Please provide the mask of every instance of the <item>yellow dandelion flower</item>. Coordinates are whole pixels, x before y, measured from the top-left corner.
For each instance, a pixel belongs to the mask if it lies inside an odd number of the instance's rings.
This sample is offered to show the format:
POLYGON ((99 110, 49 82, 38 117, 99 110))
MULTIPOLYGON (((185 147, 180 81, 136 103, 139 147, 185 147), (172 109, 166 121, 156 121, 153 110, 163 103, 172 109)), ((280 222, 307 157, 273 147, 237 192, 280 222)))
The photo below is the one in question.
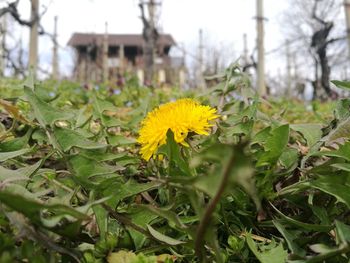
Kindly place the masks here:
POLYGON ((185 140, 189 132, 193 132, 202 135, 209 135, 210 127, 214 126, 209 121, 213 120, 219 117, 216 113, 216 109, 202 105, 192 99, 186 98, 184 99, 180 99, 174 102, 170 102, 162 105, 150 112, 148 114, 141 124, 138 141, 141 145, 141 149, 140 153, 145 160, 149 160, 151 157, 157 150, 160 146, 166 144, 167 132, 169 129, 173 132, 175 141, 185 146, 189 146, 185 140))

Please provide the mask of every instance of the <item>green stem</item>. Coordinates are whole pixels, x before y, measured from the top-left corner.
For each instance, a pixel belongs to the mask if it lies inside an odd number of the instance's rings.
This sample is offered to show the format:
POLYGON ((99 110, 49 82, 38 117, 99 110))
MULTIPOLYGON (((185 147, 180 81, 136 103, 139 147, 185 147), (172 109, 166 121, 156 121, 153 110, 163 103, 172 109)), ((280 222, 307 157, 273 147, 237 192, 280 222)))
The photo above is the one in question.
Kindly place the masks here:
POLYGON ((103 203, 102 202, 102 207, 108 212, 111 217, 115 219, 122 224, 127 227, 131 227, 132 228, 138 232, 146 236, 152 240, 159 242, 158 240, 153 237, 150 233, 141 227, 133 223, 132 220, 125 216, 117 212, 109 206, 103 203))
POLYGON ((310 263, 325 262, 326 259, 333 257, 337 255, 345 254, 350 252, 350 244, 346 243, 342 243, 337 249, 333 249, 326 253, 320 254, 309 259, 304 262, 306 263, 310 263))
POLYGON ((232 152, 230 159, 229 159, 223 172, 222 179, 219 187, 215 195, 211 200, 208 205, 201 220, 196 233, 195 248, 195 252, 200 262, 205 262, 204 247, 204 239, 206 231, 207 228, 209 224, 213 213, 215 209, 223 194, 228 182, 229 176, 234 165, 235 158, 234 157, 234 153, 232 152))

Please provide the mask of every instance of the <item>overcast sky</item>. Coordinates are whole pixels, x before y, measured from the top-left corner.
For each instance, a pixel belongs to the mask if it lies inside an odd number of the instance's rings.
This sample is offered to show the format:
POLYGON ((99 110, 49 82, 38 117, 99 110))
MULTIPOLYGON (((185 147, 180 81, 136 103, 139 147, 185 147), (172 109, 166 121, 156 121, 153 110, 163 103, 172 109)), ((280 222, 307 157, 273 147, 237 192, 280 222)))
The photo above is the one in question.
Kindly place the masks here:
MULTIPOLYGON (((233 61, 241 55, 243 48, 243 33, 248 34, 248 43, 250 50, 254 49, 256 36, 254 15, 256 11, 255 6, 256 0, 159 0, 161 3, 159 23, 163 32, 171 34, 177 43, 184 45, 189 53, 195 54, 198 43, 198 30, 203 28, 204 45, 221 45, 231 50, 226 53, 233 57, 228 59, 233 61)), ((43 6, 47 6, 48 10, 42 19, 42 24, 46 31, 52 32, 54 16, 58 15, 58 40, 61 46, 60 53, 60 69, 65 74, 69 74, 72 68, 73 62, 72 50, 66 45, 73 32, 104 33, 104 23, 108 21, 108 32, 113 33, 142 33, 142 24, 139 18, 140 12, 138 5, 139 0, 40 0, 41 10, 43 10, 43 6)), ((265 0, 265 15, 267 19, 265 29, 265 39, 266 51, 273 50, 284 42, 280 28, 281 16, 287 6, 287 0, 265 0)), ((52 44, 49 38, 41 36, 39 44, 40 64, 42 68, 50 69, 52 44)), ((277 67, 283 67, 283 61, 279 56, 269 55, 267 59, 267 69, 272 74, 277 71, 277 67)), ((30 0, 22 0, 20 4, 20 11, 23 16, 28 18, 30 14, 30 0)), ((21 34, 23 38, 23 46, 27 46, 29 33, 27 29, 21 29, 15 26, 16 35, 21 34)))

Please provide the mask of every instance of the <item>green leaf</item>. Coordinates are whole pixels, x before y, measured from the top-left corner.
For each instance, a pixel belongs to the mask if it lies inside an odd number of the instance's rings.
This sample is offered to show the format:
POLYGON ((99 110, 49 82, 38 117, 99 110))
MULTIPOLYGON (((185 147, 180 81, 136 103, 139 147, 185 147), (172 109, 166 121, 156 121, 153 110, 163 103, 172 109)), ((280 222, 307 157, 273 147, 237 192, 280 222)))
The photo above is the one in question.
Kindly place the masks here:
POLYGON ((255 135, 252 140, 251 144, 257 143, 261 143, 262 144, 266 143, 266 142, 270 135, 271 130, 271 126, 269 126, 261 130, 257 133, 255 135))
POLYGON ((79 155, 75 155, 70 158, 70 162, 77 176, 83 178, 87 179, 92 177, 95 176, 107 174, 111 174, 119 170, 123 170, 124 168, 116 165, 114 166, 108 165, 102 162, 98 162, 92 159, 84 157, 85 156, 79 155))
POLYGON ((314 252, 319 254, 323 254, 331 252, 335 249, 333 248, 332 248, 324 244, 312 244, 314 245, 310 245, 309 248, 314 252))
POLYGON ((32 107, 34 111, 34 114, 36 118, 42 127, 44 127, 48 125, 52 125, 55 122, 59 120, 68 120, 73 119, 74 115, 68 112, 62 111, 53 107, 49 104, 43 101, 39 98, 36 95, 30 88, 26 87, 24 87, 24 91, 28 100, 32 107))
POLYGON ((337 104, 335 110, 335 116, 338 120, 342 121, 350 117, 350 99, 341 99, 337 101, 337 104))
POLYGON ((122 135, 116 135, 112 136, 108 136, 109 145, 110 144, 114 146, 120 146, 134 144, 136 143, 136 139, 132 138, 129 138, 122 135))
MULTIPOLYGON (((141 207, 132 207, 134 208, 130 209, 129 214, 128 214, 131 219, 133 223, 142 228, 147 231, 147 224, 148 224, 155 220, 158 216, 154 213, 148 210, 141 207)), ((146 241, 149 237, 146 236, 130 227, 128 227, 128 230, 131 237, 137 250, 143 247, 146 241)))
POLYGON ((22 179, 23 178, 19 178, 20 180, 15 183, 15 181, 10 182, 12 183, 6 183, 11 179, 9 179, 4 182, 2 182, 2 190, 12 194, 15 195, 19 195, 27 199, 32 200, 38 201, 40 200, 39 198, 40 196, 48 194, 48 191, 40 192, 33 193, 31 192, 23 186, 22 179))
POLYGON ((54 134, 58 142, 64 151, 69 151, 72 147, 76 147, 86 149, 98 149, 107 147, 107 145, 89 140, 87 139, 77 132, 69 129, 55 127, 54 130, 54 134))
POLYGON ((321 131, 322 125, 320 124, 293 124, 289 127, 294 130, 301 133, 306 140, 307 141, 307 145, 310 147, 312 146, 321 139, 322 135, 322 129, 321 131))
POLYGON ((0 150, 1 152, 5 152, 16 151, 27 147, 28 142, 33 130, 31 129, 29 129, 24 136, 15 138, 9 141, 1 142, 0 146, 0 150))
POLYGON ((89 120, 91 119, 92 115, 87 115, 86 117, 87 106, 88 105, 84 106, 78 111, 78 112, 75 125, 75 128, 80 128, 84 126, 88 123, 89 120))
POLYGON ((348 161, 350 161, 350 142, 346 142, 345 144, 341 145, 339 145, 339 149, 338 150, 328 151, 322 151, 311 154, 314 156, 321 156, 336 157, 344 159, 348 161))
POLYGON ((116 117, 109 116, 105 114, 103 114, 107 111, 116 112, 119 110, 112 103, 106 100, 103 100, 99 99, 95 94, 93 97, 93 109, 94 117, 100 119, 103 126, 108 127, 116 126, 120 126, 123 124, 121 120, 116 117))
POLYGON ((305 183, 305 185, 315 188, 329 194, 333 196, 339 201, 345 203, 350 209, 350 186, 347 182, 347 178, 342 176, 332 175, 328 176, 320 176, 318 179, 305 183))
POLYGON ((290 224, 291 224, 300 228, 307 229, 305 230, 312 231, 327 232, 331 230, 333 227, 329 225, 324 225, 312 224, 301 222, 285 215, 280 211, 271 203, 270 204, 278 214, 279 215, 285 220, 290 224))
POLYGON ((279 244, 266 245, 254 243, 250 233, 246 233, 246 240, 249 248, 253 253, 258 260, 262 263, 285 263, 287 259, 288 254, 287 251, 283 249, 283 245, 281 243, 279 244))
POLYGON ((238 134, 243 134, 247 135, 250 134, 253 128, 254 122, 253 120, 249 120, 247 121, 238 123, 232 127, 231 126, 230 133, 231 135, 238 134))
POLYGON ((181 244, 184 244, 185 242, 178 240, 175 239, 165 235, 159 232, 149 225, 147 223, 147 227, 151 235, 158 240, 163 242, 169 245, 174 246, 181 244))
POLYGON ((337 233, 337 239, 338 243, 350 243, 350 226, 343 223, 337 220, 335 220, 335 224, 337 233))
POLYGON ((199 153, 194 155, 194 157, 191 161, 191 167, 199 167, 204 163, 217 163, 215 171, 213 168, 209 174, 205 169, 203 175, 194 177, 194 181, 188 181, 184 184, 191 185, 212 197, 214 197, 221 182, 223 173, 229 159, 234 155, 234 164, 232 168, 226 188, 229 192, 230 187, 237 187, 237 185, 241 186, 244 190, 252 199, 259 210, 261 206, 260 200, 258 197, 257 190, 255 184, 254 171, 250 157, 246 156, 244 147, 240 144, 235 146, 218 143, 214 143, 210 147, 202 149, 199 153))
POLYGON ((272 165, 275 164, 283 152, 288 142, 289 136, 289 125, 283 125, 271 131, 270 136, 266 141, 264 148, 265 148, 265 153, 260 157, 258 161, 257 166, 262 166, 268 164, 272 165))
POLYGON ((108 229, 108 213, 102 206, 96 205, 92 207, 95 215, 98 226, 101 239, 105 239, 108 229))
POLYGON ((24 148, 26 149, 16 150, 18 151, 4 152, 0 152, 0 162, 3 162, 9 159, 11 159, 25 154, 31 151, 33 149, 29 148, 24 148))
POLYGON ((17 170, 13 170, 7 169, 1 166, 0 167, 0 181, 3 181, 7 179, 18 180, 28 180, 29 178, 24 175, 17 170))
POLYGON ((172 176, 176 176, 180 171, 184 175, 190 176, 191 175, 191 171, 190 171, 188 162, 185 161, 181 155, 180 148, 179 144, 175 142, 174 137, 174 135, 170 129, 169 129, 167 133, 167 141, 165 147, 162 147, 158 150, 158 153, 161 153, 166 154, 169 160, 169 175, 172 176), (163 149, 165 148, 165 152, 163 149))
POLYGON ((83 156, 100 162, 105 161, 111 161, 120 159, 126 156, 128 154, 126 153, 114 153, 106 152, 106 150, 102 148, 101 149, 91 150, 93 149, 86 150, 82 150, 80 151, 80 155, 84 155, 83 156))
POLYGON ((348 117, 348 118, 338 124, 338 126, 333 130, 325 137, 321 140, 325 142, 326 146, 329 145, 334 142, 338 142, 339 140, 343 141, 348 139, 350 136, 350 117, 348 117))
POLYGON ((317 206, 313 204, 311 204, 309 205, 312 211, 317 217, 320 220, 321 224, 326 225, 330 225, 331 223, 331 221, 326 208, 324 207, 317 206))
MULTIPOLYGON (((205 193, 211 197, 214 197, 220 185, 220 181, 221 177, 220 174, 218 177, 215 173, 215 175, 208 175, 197 177, 196 177, 194 182, 193 183, 193 187, 194 187, 200 191, 205 193)), ((188 184, 193 182, 189 181, 188 184)))
POLYGON ((105 196, 111 196, 111 199, 107 202, 110 206, 114 206, 119 202, 124 199, 146 191, 148 191, 157 188, 161 185, 161 183, 155 182, 143 183, 139 183, 134 180, 130 179, 126 182, 125 182, 121 180, 111 179, 113 180, 106 180, 106 182, 104 182, 100 183, 99 187, 100 191, 104 191, 105 196))
POLYGON ((347 90, 350 89, 350 82, 346 81, 331 80, 331 82, 339 88, 347 90))
POLYGON ((280 161, 283 166, 287 169, 294 165, 297 166, 297 162, 299 157, 299 153, 297 149, 291 148, 287 148, 282 154, 280 157, 280 161))
POLYGON ((350 163, 334 163, 336 164, 331 164, 331 166, 340 170, 341 170, 345 171, 350 172, 350 163))
POLYGON ((277 229, 282 235, 286 241, 288 245, 288 246, 292 253, 301 257, 303 257, 306 255, 306 251, 305 250, 300 248, 296 242, 293 241, 297 238, 299 238, 288 231, 287 231, 283 224, 281 223, 277 220, 273 220, 273 223, 277 229))
POLYGON ((140 206, 154 213, 155 214, 168 220, 169 224, 173 224, 179 228, 181 229, 185 229, 186 227, 187 226, 183 224, 176 213, 172 211, 170 211, 170 208, 159 208, 152 205, 142 205, 140 206))
POLYGON ((21 180, 27 180, 38 170, 42 163, 42 160, 39 160, 38 162, 32 165, 29 165, 16 170, 11 170, 0 166, 0 181, 2 181, 8 179, 13 179, 17 178, 21 180))
POLYGON ((108 263, 134 263, 137 258, 136 254, 132 252, 128 251, 124 251, 122 250, 117 252, 111 253, 108 255, 107 260, 108 263))
POLYGON ((87 216, 72 208, 64 205, 58 204, 42 204, 36 201, 30 200, 22 196, 5 191, 0 191, 0 200, 7 206, 12 209, 21 213, 30 219, 35 223, 42 224, 42 213, 45 208, 47 211, 53 213, 64 214, 72 216, 78 219, 87 219, 87 216))
MULTIPOLYGON (((215 143, 206 148, 202 148, 200 152, 196 154, 194 154, 192 159, 190 162, 191 167, 199 169, 204 163, 216 163, 217 165, 212 167, 211 173, 207 173, 206 171, 202 174, 200 176, 192 177, 181 183, 185 185, 191 185, 197 189, 205 193, 211 197, 214 197, 220 185, 222 178, 223 170, 226 164, 229 160, 233 153, 232 146, 226 145, 219 143, 215 143)), ((242 165, 239 161, 235 166, 236 168, 242 165)), ((232 185, 232 180, 230 180, 230 185, 232 185)), ((229 177, 234 177, 233 175, 229 177)))
POLYGON ((31 89, 32 90, 34 90, 35 79, 34 78, 34 73, 32 69, 31 70, 30 68, 29 73, 23 84, 25 88, 26 87, 27 87, 31 89))

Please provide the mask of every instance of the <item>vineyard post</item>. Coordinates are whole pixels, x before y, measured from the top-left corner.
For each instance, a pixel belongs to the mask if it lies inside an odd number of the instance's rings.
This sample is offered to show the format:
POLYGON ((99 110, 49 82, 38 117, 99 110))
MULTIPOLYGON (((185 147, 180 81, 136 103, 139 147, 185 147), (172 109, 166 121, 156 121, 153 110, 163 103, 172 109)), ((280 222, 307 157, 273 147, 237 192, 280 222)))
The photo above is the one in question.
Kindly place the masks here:
POLYGON ((245 32, 243 35, 243 46, 244 44, 243 53, 243 64, 244 66, 248 65, 249 61, 248 63, 248 48, 247 39, 247 35, 245 32))
POLYGON ((103 41, 103 50, 102 54, 103 58, 102 57, 103 63, 103 82, 107 82, 108 80, 108 24, 109 23, 105 22, 105 31, 103 41))
POLYGON ((120 74, 124 74, 124 63, 125 57, 124 59, 125 55, 124 46, 125 45, 121 44, 119 46, 119 62, 120 60, 119 64, 120 74))
POLYGON ((290 45, 290 41, 287 39, 285 43, 286 47, 286 63, 287 79, 286 92, 286 96, 289 97, 291 96, 291 62, 290 45))
POLYGON ((31 21, 33 22, 30 28, 30 32, 29 53, 29 67, 33 69, 33 74, 36 75, 38 59, 38 36, 39 16, 39 0, 31 0, 31 21))
POLYGON ((8 15, 4 14, 0 22, 0 33, 1 37, 0 50, 0 77, 4 76, 5 66, 5 55, 6 43, 7 25, 7 16, 8 15))
POLYGON ((199 65, 198 74, 199 85, 203 90, 205 86, 205 85, 203 73, 204 71, 204 64, 203 55, 204 51, 203 38, 203 33, 202 29, 199 29, 199 38, 198 55, 198 61, 199 65))
POLYGON ((53 49, 52 66, 52 79, 57 80, 58 78, 59 73, 58 64, 58 48, 57 31, 57 22, 58 18, 56 15, 54 18, 54 25, 53 42, 53 49))
POLYGON ((348 55, 350 59, 350 0, 344 0, 344 8, 346 20, 347 35, 348 43, 348 55))
POLYGON ((257 24, 257 43, 258 55, 257 76, 257 88, 260 95, 262 96, 266 95, 265 76, 265 67, 264 62, 265 64, 264 51, 264 25, 263 4, 263 0, 257 0, 257 18, 256 16, 257 24))

